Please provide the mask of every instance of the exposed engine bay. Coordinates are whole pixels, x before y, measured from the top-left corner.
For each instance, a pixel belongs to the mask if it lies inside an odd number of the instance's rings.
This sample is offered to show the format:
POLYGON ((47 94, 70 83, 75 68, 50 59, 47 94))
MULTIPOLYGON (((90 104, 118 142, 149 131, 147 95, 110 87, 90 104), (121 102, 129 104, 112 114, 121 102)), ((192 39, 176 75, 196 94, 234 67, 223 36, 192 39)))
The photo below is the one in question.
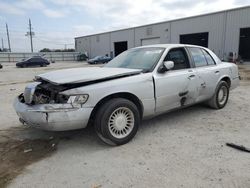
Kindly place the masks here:
POLYGON ((59 103, 57 104, 67 103, 69 96, 63 95, 59 93, 67 88, 65 86, 55 85, 51 83, 44 81, 43 81, 38 84, 28 85, 25 89, 24 93, 19 96, 20 101, 24 103, 33 105, 38 104, 50 104, 59 103))
POLYGON ((49 104, 58 103, 67 103, 69 97, 65 95, 60 94, 58 93, 64 89, 65 88, 58 86, 56 86, 50 83, 43 83, 39 85, 38 85, 36 89, 34 94, 33 99, 34 104, 44 104, 51 103, 49 104))

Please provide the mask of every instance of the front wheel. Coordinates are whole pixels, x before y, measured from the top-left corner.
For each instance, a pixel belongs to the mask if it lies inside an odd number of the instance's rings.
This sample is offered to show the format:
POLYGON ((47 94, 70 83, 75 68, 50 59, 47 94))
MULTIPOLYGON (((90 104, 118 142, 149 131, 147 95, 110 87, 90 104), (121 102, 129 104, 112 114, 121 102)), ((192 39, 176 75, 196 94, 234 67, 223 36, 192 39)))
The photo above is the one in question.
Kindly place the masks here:
POLYGON ((218 85, 212 98, 208 101, 208 105, 213 108, 216 109, 220 109, 224 107, 227 103, 229 95, 229 87, 227 83, 228 82, 222 81, 220 81, 218 85))
POLYGON ((126 99, 120 98, 116 98, 106 102, 98 111, 95 118, 95 129, 100 139, 106 143, 110 145, 120 145, 125 144, 133 138, 137 132, 140 122, 140 115, 137 106, 132 102, 126 99))

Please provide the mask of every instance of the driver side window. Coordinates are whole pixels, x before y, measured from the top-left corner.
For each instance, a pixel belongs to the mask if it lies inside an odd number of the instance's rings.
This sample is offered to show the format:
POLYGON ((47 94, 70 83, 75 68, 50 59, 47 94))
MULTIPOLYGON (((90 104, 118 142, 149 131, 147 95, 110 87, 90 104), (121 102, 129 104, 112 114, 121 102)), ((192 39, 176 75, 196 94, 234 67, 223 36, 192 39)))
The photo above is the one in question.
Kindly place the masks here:
POLYGON ((183 49, 185 48, 174 48, 176 49, 171 49, 166 56, 164 60, 165 61, 173 61, 174 63, 174 68, 171 70, 176 70, 190 68, 190 67, 187 55, 185 50, 183 49))

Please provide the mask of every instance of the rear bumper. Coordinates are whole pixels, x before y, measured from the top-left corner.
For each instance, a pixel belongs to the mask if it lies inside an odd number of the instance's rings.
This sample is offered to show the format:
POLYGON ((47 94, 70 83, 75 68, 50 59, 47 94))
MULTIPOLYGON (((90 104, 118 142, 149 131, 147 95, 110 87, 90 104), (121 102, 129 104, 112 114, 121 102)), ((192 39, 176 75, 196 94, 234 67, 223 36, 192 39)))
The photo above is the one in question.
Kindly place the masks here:
POLYGON ((14 102, 14 107, 18 116, 19 116, 21 122, 33 127, 45 130, 54 131, 61 131, 78 129, 87 127, 88 122, 93 108, 75 108, 70 105, 72 104, 50 104, 32 105, 28 105, 24 103, 20 102, 17 97, 14 102))
POLYGON ((230 89, 235 89, 238 85, 239 87, 240 78, 241 80, 240 76, 236 77, 231 80, 231 85, 230 89))

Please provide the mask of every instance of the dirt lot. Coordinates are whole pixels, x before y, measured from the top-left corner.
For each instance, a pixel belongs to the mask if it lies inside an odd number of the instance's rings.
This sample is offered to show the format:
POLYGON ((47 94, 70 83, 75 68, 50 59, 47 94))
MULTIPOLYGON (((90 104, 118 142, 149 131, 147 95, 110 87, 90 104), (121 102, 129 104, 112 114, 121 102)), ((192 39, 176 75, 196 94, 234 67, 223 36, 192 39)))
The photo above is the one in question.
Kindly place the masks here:
POLYGON ((241 82, 241 86, 232 92, 227 106, 221 110, 212 110, 200 105, 166 114, 144 122, 135 138, 128 144, 118 147, 110 147, 98 140, 91 126, 83 130, 56 133, 42 131, 24 127, 19 122, 12 106, 13 98, 23 90, 25 85, 33 79, 34 75, 52 70, 70 67, 83 67, 87 64, 70 62, 72 63, 56 63, 44 68, 36 68, 18 69, 10 64, 4 64, 4 69, 0 69, 0 174, 0 186, 19 187, 119 187, 227 187, 250 187, 250 154, 224 146, 227 141, 250 147, 250 81, 241 82))

